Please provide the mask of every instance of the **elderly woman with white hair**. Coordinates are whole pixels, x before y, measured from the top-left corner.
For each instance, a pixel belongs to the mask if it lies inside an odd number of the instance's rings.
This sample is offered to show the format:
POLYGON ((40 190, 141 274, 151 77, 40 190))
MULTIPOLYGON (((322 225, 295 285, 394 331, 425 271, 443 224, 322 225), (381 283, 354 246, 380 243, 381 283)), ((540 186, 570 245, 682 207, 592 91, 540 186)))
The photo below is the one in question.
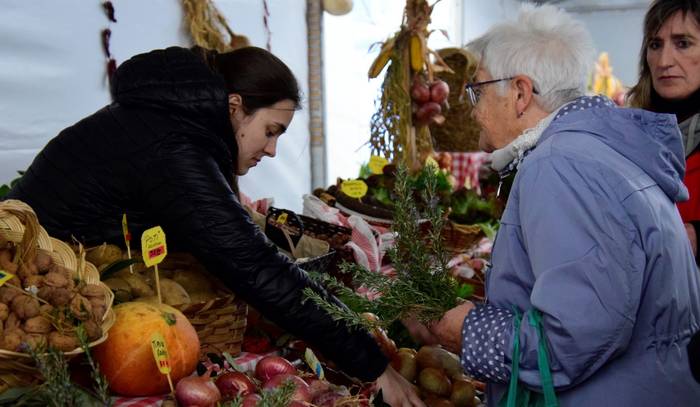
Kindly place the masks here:
POLYGON ((700 321, 700 285, 694 259, 675 202, 688 198, 683 182, 684 154, 675 116, 615 107, 611 101, 601 96, 584 96, 588 65, 594 58, 590 36, 581 24, 553 6, 523 8, 517 20, 497 25, 468 46, 481 60, 475 83, 466 86, 474 107, 473 116, 481 127, 480 144, 484 150, 493 152, 493 166, 503 177, 516 173, 492 254, 492 266, 487 276, 487 302, 476 306, 468 302, 446 313, 430 330, 446 346, 461 352, 462 365, 468 374, 488 382, 489 405, 496 405, 507 394, 512 397, 517 386, 536 397, 556 395, 561 406, 700 406, 700 386, 692 381, 685 347, 700 321))

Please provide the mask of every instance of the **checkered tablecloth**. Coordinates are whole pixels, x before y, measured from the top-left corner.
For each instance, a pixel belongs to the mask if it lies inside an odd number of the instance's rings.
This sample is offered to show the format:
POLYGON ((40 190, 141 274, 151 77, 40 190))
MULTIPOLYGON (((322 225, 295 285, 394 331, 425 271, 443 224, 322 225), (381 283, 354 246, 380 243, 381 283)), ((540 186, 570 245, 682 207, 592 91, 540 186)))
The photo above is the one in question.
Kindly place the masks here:
MULTIPOLYGON (((162 396, 142 397, 113 397, 113 407, 160 407, 166 395, 160 395, 162 396)), ((253 371, 259 360, 266 356, 277 354, 277 351, 264 354, 258 354, 243 352, 234 359, 236 364, 238 365, 246 371, 253 371)))
POLYGON ((483 152, 451 152, 452 160, 451 172, 457 181, 457 188, 464 186, 468 188, 473 189, 480 193, 479 174, 481 167, 490 160, 490 154, 483 152))

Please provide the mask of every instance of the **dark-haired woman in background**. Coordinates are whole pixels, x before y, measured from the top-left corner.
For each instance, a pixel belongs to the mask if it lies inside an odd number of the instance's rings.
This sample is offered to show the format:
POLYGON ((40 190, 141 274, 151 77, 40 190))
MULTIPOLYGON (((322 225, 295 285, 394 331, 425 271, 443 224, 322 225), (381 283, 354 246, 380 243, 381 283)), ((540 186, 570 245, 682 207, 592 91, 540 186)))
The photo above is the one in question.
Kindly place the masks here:
MULTIPOLYGON (((700 0, 656 0, 651 5, 645 17, 644 28, 644 37, 640 57, 640 80, 630 92, 630 101, 633 106, 659 112, 675 114, 683 137, 686 159, 686 170, 684 182, 690 194, 689 201, 678 203, 678 208, 685 224, 690 243, 698 262, 698 237, 700 233, 700 0)), ((691 370, 696 381, 700 382, 700 332, 694 335, 688 346, 688 351, 691 370)))
POLYGON ((64 130, 43 149, 7 198, 23 200, 35 210, 41 223, 51 235, 65 239, 74 236, 87 245, 121 241, 121 216, 127 213, 131 230, 137 236, 153 225, 162 225, 170 245, 189 252, 233 291, 271 320, 316 347, 346 372, 366 381, 377 380, 391 406, 424 406, 407 382, 393 370, 370 335, 337 322, 310 301, 303 303, 302 289, 311 287, 326 295, 307 275, 270 245, 239 202, 236 177, 245 174, 264 157, 275 157, 277 139, 285 132, 300 104, 298 84, 293 74, 283 62, 265 50, 251 47, 221 54, 210 51, 173 47, 135 56, 121 65, 112 79, 113 103, 64 130))

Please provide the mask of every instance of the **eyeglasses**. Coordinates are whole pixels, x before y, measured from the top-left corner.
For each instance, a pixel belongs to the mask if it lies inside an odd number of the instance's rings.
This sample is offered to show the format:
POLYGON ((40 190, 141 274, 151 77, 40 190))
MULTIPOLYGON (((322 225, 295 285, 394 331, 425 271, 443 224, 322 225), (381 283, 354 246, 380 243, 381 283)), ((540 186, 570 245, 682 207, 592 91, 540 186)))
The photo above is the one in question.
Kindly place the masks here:
MULTIPOLYGON (((480 97, 482 93, 480 87, 491 84, 496 83, 503 81, 508 81, 513 79, 516 77, 509 77, 507 78, 497 79, 467 84, 465 87, 465 91, 467 92, 470 101, 473 107, 475 107, 479 101, 480 97)), ((533 94, 539 94, 539 92, 533 87, 533 94)))

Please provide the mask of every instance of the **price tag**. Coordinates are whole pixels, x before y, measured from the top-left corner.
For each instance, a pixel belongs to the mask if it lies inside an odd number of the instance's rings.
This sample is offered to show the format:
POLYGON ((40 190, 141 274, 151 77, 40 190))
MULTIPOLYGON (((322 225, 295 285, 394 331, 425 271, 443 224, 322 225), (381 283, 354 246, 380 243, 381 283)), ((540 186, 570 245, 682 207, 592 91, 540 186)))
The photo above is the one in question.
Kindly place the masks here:
POLYGON ((341 191, 350 197, 355 198, 361 198, 365 196, 367 192, 368 188, 364 181, 360 180, 349 180, 341 183, 341 191))
POLYGON ((370 158, 368 166, 369 166, 370 171, 374 174, 382 174, 383 172, 383 168, 388 164, 388 160, 385 158, 380 156, 372 155, 370 158))
POLYGON ((14 274, 12 274, 6 271, 2 270, 0 270, 0 286, 2 286, 8 281, 14 277, 14 274))
POLYGON ((437 161, 431 156, 430 156, 426 159, 425 164, 425 166, 428 167, 432 167, 435 173, 440 171, 440 167, 437 161))
POLYGON ((170 365, 168 352, 167 348, 167 344, 164 338, 160 332, 157 332, 152 335, 151 340, 151 344, 153 355, 159 370, 162 374, 166 375, 170 373, 171 369, 170 365))
POLYGON ((307 347, 305 353, 304 357, 307 364, 317 376, 319 379, 323 380, 325 376, 324 371, 321 364, 311 349, 307 347))
POLYGON ((283 213, 279 215, 277 219, 277 222, 281 224, 285 224, 287 221, 288 215, 287 213, 283 213))
POLYGON ((143 232, 141 240, 143 260, 147 267, 150 267, 159 264, 167 256, 167 248, 165 234, 160 226, 156 226, 143 232))
POLYGON ((128 247, 130 242, 132 239, 131 235, 129 232, 127 222, 127 218, 126 213, 124 213, 122 219, 122 226, 123 234, 126 246, 128 247))

